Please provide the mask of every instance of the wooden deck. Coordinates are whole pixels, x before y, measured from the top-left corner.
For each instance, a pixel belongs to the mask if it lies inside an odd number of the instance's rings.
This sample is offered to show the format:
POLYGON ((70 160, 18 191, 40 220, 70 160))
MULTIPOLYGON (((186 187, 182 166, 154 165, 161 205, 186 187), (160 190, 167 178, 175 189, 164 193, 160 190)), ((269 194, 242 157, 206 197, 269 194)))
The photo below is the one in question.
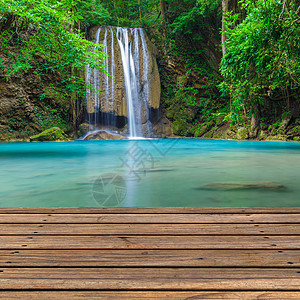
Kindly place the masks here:
POLYGON ((0 299, 179 299, 213 299, 248 300, 252 299, 271 300, 285 299, 289 300, 300 299, 300 208, 0 208, 0 299))

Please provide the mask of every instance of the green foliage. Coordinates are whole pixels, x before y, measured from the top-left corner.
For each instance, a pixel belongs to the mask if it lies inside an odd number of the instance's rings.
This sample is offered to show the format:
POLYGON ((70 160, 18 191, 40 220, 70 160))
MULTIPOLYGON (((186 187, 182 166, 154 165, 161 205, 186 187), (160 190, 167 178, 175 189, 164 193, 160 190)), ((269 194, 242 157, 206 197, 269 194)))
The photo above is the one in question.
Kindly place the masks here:
POLYGON ((67 132, 68 130, 69 132, 69 127, 67 123, 68 117, 67 112, 64 113, 55 108, 53 108, 49 106, 42 108, 36 107, 34 108, 35 118, 35 123, 38 127, 41 130, 45 130, 52 127, 56 126, 62 129, 67 132))
MULTIPOLYGON (((174 129, 177 134, 191 136, 201 136, 206 130, 224 119, 231 122, 247 123, 245 114, 269 109, 271 102, 280 115, 286 108, 278 100, 287 98, 295 102, 299 96, 300 60, 300 12, 298 0, 279 1, 271 0, 254 0, 228 1, 231 12, 226 15, 225 27, 226 41, 226 53, 222 60, 219 71, 222 10, 221 0, 83 0, 62 0, 58 2, 53 0, 0 0, 0 50, 9 61, 9 65, 0 59, 0 74, 8 79, 24 73, 35 73, 43 82, 55 77, 56 82, 45 85, 40 99, 47 103, 44 109, 36 108, 35 113, 38 126, 44 129, 57 125, 66 130, 70 118, 69 110, 74 107, 74 103, 66 104, 74 95, 85 99, 86 85, 81 75, 87 65, 102 70, 103 56, 102 47, 86 40, 85 34, 92 25, 105 25, 135 27, 142 26, 147 30, 158 49, 162 84, 162 105, 166 109, 167 115, 174 123, 174 129), (161 10, 161 2, 165 5, 164 14, 161 10), (10 51, 13 46, 17 51, 10 51), (56 103, 49 103, 50 99, 56 103)), ((17 128, 20 124, 26 126, 25 121, 17 118, 11 121, 12 128, 17 128)), ((281 128, 273 119, 274 124, 270 130, 277 134, 281 128)), ((264 127, 271 123, 269 117, 261 116, 264 127)))
POLYGON ((291 98, 299 96, 300 88, 300 43, 299 39, 300 35, 299 3, 294 0, 281 2, 268 0, 246 0, 242 2, 247 14, 246 18, 243 22, 236 26, 235 25, 238 15, 227 15, 226 30, 227 39, 225 44, 227 51, 222 60, 221 69, 222 74, 225 78, 224 83, 220 86, 224 94, 230 95, 231 99, 231 120, 236 121, 240 121, 239 117, 245 108, 251 112, 255 111, 256 107, 264 105, 266 100, 275 100, 288 94, 291 98))
POLYGON ((172 8, 170 12, 173 15, 177 16, 171 25, 174 33, 187 34, 193 34, 193 39, 197 40, 201 40, 203 37, 203 33, 198 29, 205 29, 211 24, 219 21, 215 17, 219 14, 219 10, 220 0, 213 0, 209 1, 201 0, 190 0, 181 2, 172 0, 173 5, 170 7, 172 8))
POLYGON ((105 7, 103 1, 97 0, 83 0, 78 3, 77 8, 80 14, 83 18, 81 23, 85 28, 95 25, 110 25, 112 21, 112 18, 109 12, 105 7))
POLYGON ((4 60, 0 58, 0 71, 1 69, 4 70, 5 66, 5 64, 4 60))
POLYGON ((32 68, 39 75, 51 72, 59 72, 70 81, 77 86, 78 81, 70 72, 71 68, 75 68, 82 71, 88 63, 94 68, 101 69, 103 60, 103 54, 100 47, 86 40, 83 34, 76 28, 76 24, 83 18, 78 12, 76 6, 80 1, 63 0, 59 2, 51 0, 42 0, 44 1, 30 0, 26 1, 20 0, 0 0, 0 26, 5 29, 1 34, 2 38, 0 42, 1 51, 8 52, 9 43, 13 43, 15 47, 19 48, 19 53, 18 57, 14 57, 14 62, 7 68, 6 77, 14 76, 22 72, 27 72, 32 68))
POLYGON ((178 89, 175 93, 175 99, 177 99, 184 103, 186 105, 192 106, 196 106, 198 105, 196 95, 197 95, 199 91, 195 88, 190 86, 185 86, 184 84, 180 83, 178 85, 178 89))

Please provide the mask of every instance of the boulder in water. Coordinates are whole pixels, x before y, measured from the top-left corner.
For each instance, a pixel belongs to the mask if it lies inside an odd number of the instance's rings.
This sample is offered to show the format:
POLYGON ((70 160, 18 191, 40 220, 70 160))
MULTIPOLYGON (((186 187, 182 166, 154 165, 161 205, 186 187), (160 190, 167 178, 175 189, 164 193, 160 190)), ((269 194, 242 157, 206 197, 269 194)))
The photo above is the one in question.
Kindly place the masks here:
POLYGON ((92 132, 85 137, 84 139, 87 140, 118 140, 125 139, 125 137, 119 134, 112 133, 102 130, 104 131, 92 132))
POLYGON ((221 191, 238 190, 258 190, 256 189, 263 190, 283 190, 287 188, 283 185, 275 182, 215 182, 217 183, 212 183, 200 186, 196 189, 207 190, 217 190, 221 191))
POLYGON ((65 134, 59 127, 53 127, 51 128, 46 130, 37 135, 30 137, 30 142, 38 142, 57 141, 69 141, 68 137, 65 134))

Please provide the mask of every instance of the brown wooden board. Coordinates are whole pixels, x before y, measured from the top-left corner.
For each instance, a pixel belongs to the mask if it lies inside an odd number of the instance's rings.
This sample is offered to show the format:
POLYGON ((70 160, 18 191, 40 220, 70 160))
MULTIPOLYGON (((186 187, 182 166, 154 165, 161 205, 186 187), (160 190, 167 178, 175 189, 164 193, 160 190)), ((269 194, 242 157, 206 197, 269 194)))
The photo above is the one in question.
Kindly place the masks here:
POLYGON ((300 250, 0 250, 0 267, 100 267, 260 267, 274 267, 291 268, 300 267, 300 250))
POLYGON ((231 291, 216 291, 218 292, 194 291, 187 292, 175 291, 119 291, 115 290, 113 291, 50 291, 52 292, 38 291, 33 292, 29 291, 18 291, 0 292, 0 299, 11 299, 34 300, 51 300, 55 299, 68 300, 86 299, 93 300, 97 299, 106 300, 116 299, 119 300, 137 300, 141 299, 154 300, 162 299, 169 300, 225 300, 300 300, 300 292, 295 291, 289 292, 275 292, 265 291, 253 292, 231 291))
POLYGON ((46 236, 0 236, 0 249, 296 249, 300 249, 300 236, 46 236))
POLYGON ((0 289, 51 289, 55 290, 64 289, 83 289, 85 290, 94 289, 143 290, 212 290, 291 290, 295 290, 300 291, 300 269, 273 269, 207 268, 2 268, 0 271, 0 289))
POLYGON ((300 236, 28 236, 0 236, 0 249, 296 249, 300 249, 300 236))
POLYGON ((196 235, 300 235, 300 224, 215 224, 21 224, 2 224, 0 227, 0 235, 125 235, 196 235))
POLYGON ((0 299, 178 299, 258 299, 263 300, 292 299, 300 299, 300 208, 23 208, 1 208, 0 216, 0 299))
POLYGON ((51 223, 70 224, 74 223, 85 224, 101 223, 105 224, 118 223, 127 223, 131 224, 140 223, 188 223, 192 224, 199 223, 210 223, 214 224, 221 223, 280 223, 292 224, 290 223, 300 224, 300 214, 278 214, 274 215, 270 214, 0 214, 0 224, 14 224, 51 223))

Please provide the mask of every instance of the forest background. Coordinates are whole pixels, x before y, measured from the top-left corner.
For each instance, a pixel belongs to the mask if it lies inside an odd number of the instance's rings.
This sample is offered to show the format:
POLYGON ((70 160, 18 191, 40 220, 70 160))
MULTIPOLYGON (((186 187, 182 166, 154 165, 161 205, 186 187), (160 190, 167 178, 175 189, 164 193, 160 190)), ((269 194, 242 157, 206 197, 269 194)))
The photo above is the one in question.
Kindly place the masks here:
POLYGON ((295 0, 276 1, 272 0, 148 0, 59 0, 0 0, 0 140, 22 140, 45 129, 58 126, 70 136, 77 136, 80 124, 84 122, 84 112, 86 84, 82 75, 87 64, 101 70, 103 61, 101 46, 94 52, 95 44, 88 40, 89 29, 96 25, 131 27, 143 27, 158 50, 158 61, 162 86, 161 111, 172 123, 174 135, 192 137, 288 140, 300 141, 300 103, 299 99, 300 57, 300 2, 295 0))

